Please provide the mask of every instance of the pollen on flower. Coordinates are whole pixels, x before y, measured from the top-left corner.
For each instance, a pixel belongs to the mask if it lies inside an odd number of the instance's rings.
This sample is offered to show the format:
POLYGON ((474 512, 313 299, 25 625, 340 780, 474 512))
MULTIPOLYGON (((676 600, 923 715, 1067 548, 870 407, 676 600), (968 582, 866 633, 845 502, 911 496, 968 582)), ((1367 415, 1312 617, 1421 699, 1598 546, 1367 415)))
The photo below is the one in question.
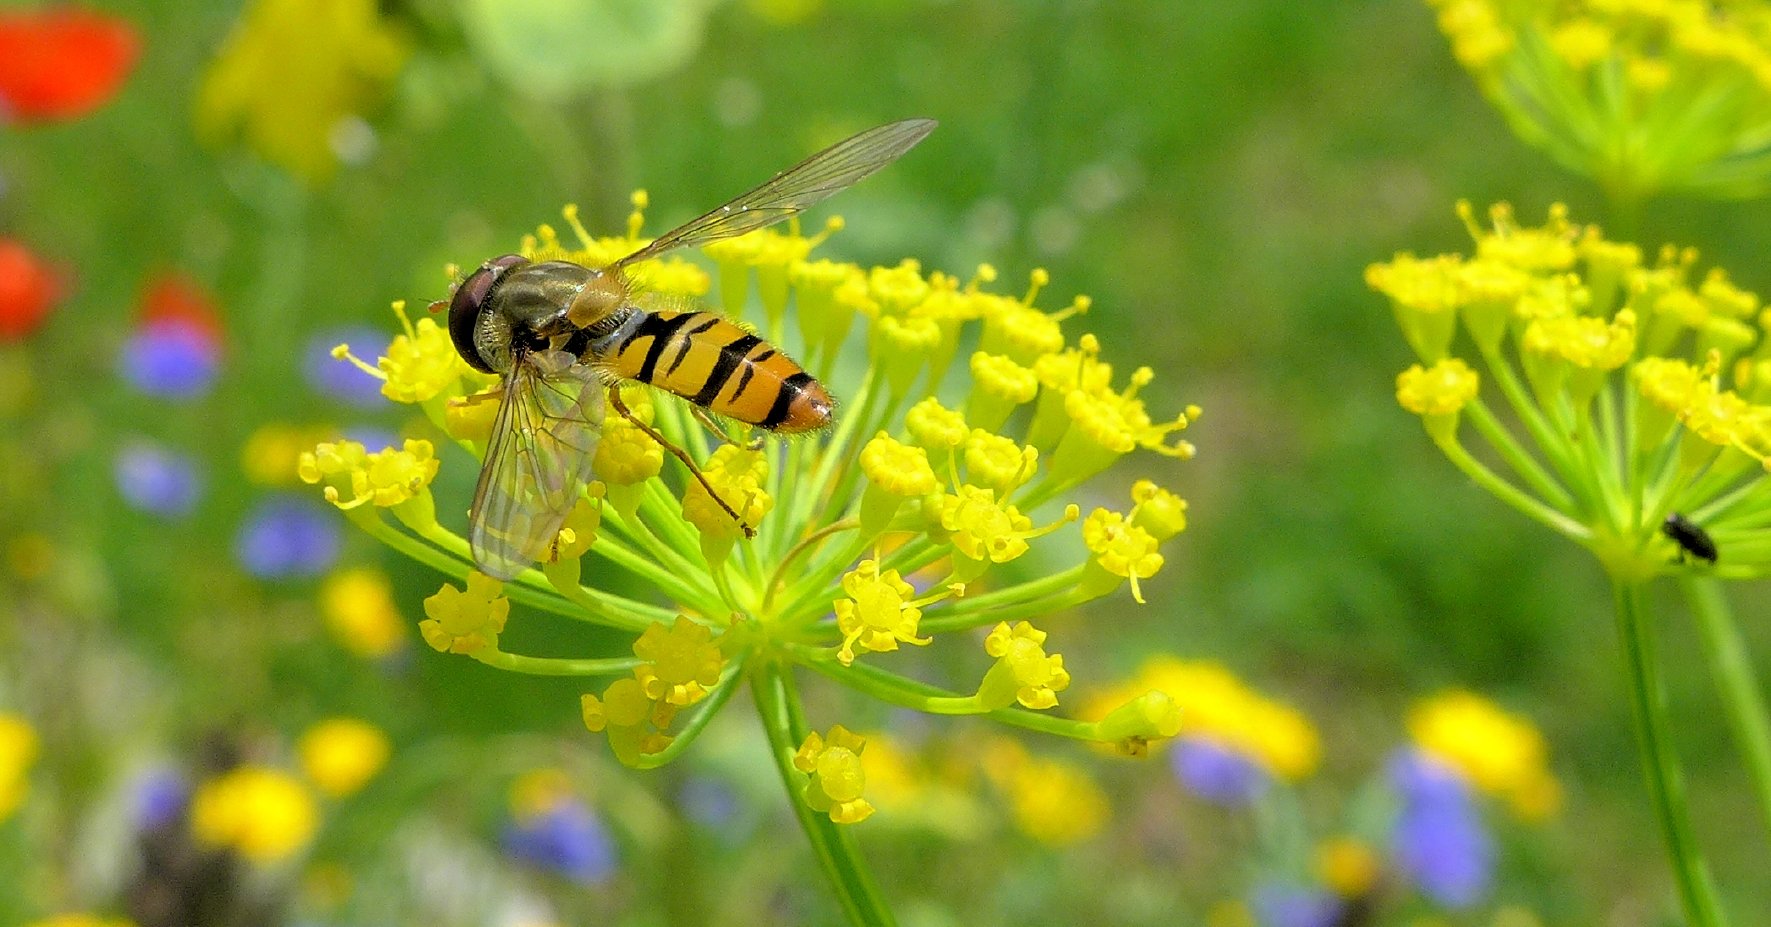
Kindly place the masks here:
POLYGON ((427 619, 420 623, 420 632, 425 641, 437 651, 468 654, 496 649, 498 635, 502 632, 509 615, 509 601, 502 596, 502 583, 478 572, 468 574, 464 590, 445 583, 437 593, 425 599, 423 604, 427 619))
POLYGON ((377 368, 384 377, 383 394, 393 401, 404 403, 421 403, 454 388, 462 378, 473 373, 459 356, 448 333, 431 317, 420 318, 415 325, 406 320, 402 303, 395 303, 395 309, 407 327, 406 332, 393 338, 384 355, 377 363, 377 368))
POLYGON ((1140 480, 1133 484, 1131 495, 1134 505, 1131 520, 1133 525, 1146 531, 1159 542, 1172 538, 1186 528, 1187 501, 1148 480, 1140 480))
POLYGON ((692 705, 705 697, 709 687, 718 682, 724 665, 724 659, 708 627, 679 615, 668 629, 662 622, 653 622, 633 645, 634 654, 645 661, 633 671, 647 698, 678 706, 692 705))
POLYGON ((1005 622, 999 623, 986 638, 985 651, 998 660, 987 673, 978 692, 979 700, 990 707, 1005 707, 1017 701, 1024 707, 1039 710, 1057 706, 1057 693, 1069 687, 1070 677, 1059 654, 1047 654, 1043 646, 1047 635, 1024 620, 1012 626, 1005 622))
POLYGON ((1613 370, 1628 362, 1635 350, 1636 319, 1634 313, 1627 309, 1621 311, 1610 321, 1590 316, 1567 316, 1537 319, 1527 327, 1521 341, 1522 347, 1528 351, 1559 357, 1578 367, 1600 370, 1613 370))
POLYGON ((1036 448, 1021 445, 1012 439, 980 429, 974 429, 964 446, 963 456, 967 477, 970 482, 990 488, 998 497, 1007 498, 1015 489, 1031 480, 1036 471, 1039 453, 1036 448))
POLYGON ((808 735, 793 759, 793 766, 810 777, 803 793, 804 801, 815 811, 826 813, 835 824, 852 824, 864 820, 873 813, 874 807, 862 797, 865 774, 860 756, 865 746, 864 739, 837 724, 824 737, 813 731, 808 735))
POLYGON ((267 767, 250 765, 238 767, 202 784, 192 797, 190 815, 193 834, 206 845, 230 848, 254 863, 268 864, 287 857, 306 844, 318 827, 318 813, 311 795, 289 774, 267 767))
POLYGON ((933 639, 916 635, 922 611, 909 601, 916 590, 904 581, 897 570, 887 570, 882 573, 876 560, 864 560, 854 569, 844 575, 841 584, 847 598, 835 601, 833 607, 843 639, 837 658, 845 665, 853 663, 856 647, 865 652, 896 651, 900 642, 917 645, 928 645, 933 639))
POLYGON ((918 402, 905 414, 905 426, 915 443, 930 452, 932 462, 941 463, 945 462, 952 450, 962 445, 969 436, 970 430, 961 412, 946 409, 936 398, 931 396, 918 402))
POLYGON ((892 495, 910 498, 918 498, 937 492, 940 484, 930 464, 926 448, 903 444, 882 430, 864 446, 859 456, 859 462, 863 472, 872 483, 892 495))
POLYGON ((1144 604, 1139 581, 1155 575, 1166 561, 1157 550, 1158 542, 1148 531, 1130 522, 1123 514, 1097 507, 1082 524, 1084 541, 1093 556, 1092 563, 1110 576, 1129 580, 1135 602, 1144 604))
MULTIPOLYGON (((751 450, 733 445, 723 445, 716 449, 703 466, 706 479, 725 502, 738 513, 744 525, 755 528, 774 507, 774 498, 763 488, 767 477, 768 459, 760 450, 751 450)), ((683 517, 701 531, 703 538, 719 542, 733 542, 742 534, 742 528, 723 507, 714 501, 700 481, 692 481, 682 496, 683 517)))
POLYGON ((303 453, 298 463, 298 476, 308 484, 324 484, 325 499, 341 509, 348 510, 366 504, 382 507, 398 506, 426 492, 439 467, 431 442, 420 439, 407 439, 401 449, 387 448, 367 454, 362 444, 350 441, 319 444, 312 453, 303 453))
POLYGON ((553 552, 559 560, 572 560, 583 556, 595 542, 601 521, 602 507, 600 501, 592 498, 584 498, 577 501, 561 526, 553 552))
POLYGON ((451 437, 459 441, 468 441, 484 444, 490 440, 500 406, 500 394, 494 387, 485 391, 467 396, 453 398, 444 406, 444 431, 451 437))
POLYGON ((1445 313, 1454 311, 1466 301, 1468 293, 1466 268, 1462 259, 1456 255, 1440 255, 1424 259, 1403 251, 1389 262, 1372 264, 1365 270, 1365 281, 1370 288, 1389 297, 1397 308, 1422 313, 1445 313))
POLYGON ((1442 416, 1456 413, 1477 396, 1479 381, 1476 372, 1458 358, 1447 358, 1426 369, 1416 363, 1397 377, 1397 400, 1403 407, 1414 414, 1426 416, 1442 416))
POLYGON ((959 487, 955 493, 943 495, 933 510, 941 530, 945 532, 956 553, 980 565, 1008 563, 1028 551, 1027 537, 1032 533, 1032 521, 1014 506, 997 501, 995 490, 966 484, 959 487))

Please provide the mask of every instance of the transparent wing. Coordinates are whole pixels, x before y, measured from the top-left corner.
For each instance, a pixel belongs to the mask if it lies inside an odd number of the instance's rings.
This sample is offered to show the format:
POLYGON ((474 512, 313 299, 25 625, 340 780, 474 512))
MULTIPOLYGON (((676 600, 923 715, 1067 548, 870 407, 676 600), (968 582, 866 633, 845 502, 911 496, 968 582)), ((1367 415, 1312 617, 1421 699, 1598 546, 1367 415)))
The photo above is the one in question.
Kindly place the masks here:
POLYGON ((613 263, 612 268, 656 257, 677 248, 694 247, 763 228, 790 217, 860 181, 900 157, 927 136, 938 124, 932 119, 908 119, 876 127, 839 142, 811 156, 755 188, 657 238, 647 246, 613 263))
POLYGON ((470 510, 469 540, 475 561, 483 573, 507 581, 542 558, 591 477, 592 464, 604 412, 602 385, 592 370, 562 351, 545 351, 524 356, 505 377, 502 399, 470 510))

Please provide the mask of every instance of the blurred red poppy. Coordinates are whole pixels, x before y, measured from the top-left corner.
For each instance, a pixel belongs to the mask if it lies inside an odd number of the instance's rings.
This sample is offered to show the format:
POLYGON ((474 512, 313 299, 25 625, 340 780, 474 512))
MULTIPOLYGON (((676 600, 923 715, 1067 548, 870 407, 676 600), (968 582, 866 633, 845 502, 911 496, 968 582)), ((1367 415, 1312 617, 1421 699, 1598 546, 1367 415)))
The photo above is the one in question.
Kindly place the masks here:
POLYGON ((218 307, 212 295, 198 283, 182 273, 174 271, 162 271, 149 281, 141 302, 140 318, 147 325, 171 323, 182 325, 199 333, 212 345, 219 345, 222 337, 222 326, 218 307))
POLYGON ((10 238, 0 238, 0 342, 20 340, 35 331, 47 315, 53 303, 62 295, 63 283, 56 271, 21 242, 10 238))
POLYGON ((139 40, 134 28, 125 20, 70 6, 45 9, 0 11, 0 116, 24 123, 72 119, 90 113, 113 97, 138 58, 139 40))

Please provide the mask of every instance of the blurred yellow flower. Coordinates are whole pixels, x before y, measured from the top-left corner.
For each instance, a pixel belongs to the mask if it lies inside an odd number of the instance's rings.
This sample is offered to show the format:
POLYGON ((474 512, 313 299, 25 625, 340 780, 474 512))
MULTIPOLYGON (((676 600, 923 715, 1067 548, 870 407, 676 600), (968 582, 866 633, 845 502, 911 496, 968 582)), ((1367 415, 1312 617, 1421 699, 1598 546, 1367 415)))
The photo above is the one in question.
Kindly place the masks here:
POLYGON ((37 733, 21 715, 0 712, 0 822, 5 820, 20 806, 28 791, 27 772, 36 759, 39 747, 37 733))
POLYGON ((336 718, 321 722, 309 728, 298 741, 298 751, 305 776, 321 791, 335 799, 356 792, 384 766, 392 746, 384 732, 367 722, 350 718, 336 718))
POLYGON ((193 834, 204 843, 234 850, 253 863, 270 864, 288 857, 306 845, 318 826, 318 812, 311 794, 293 777, 277 769, 248 765, 233 769, 201 784, 192 798, 190 816, 193 834))
POLYGON ((355 154, 367 129, 361 120, 388 92, 410 53, 409 43, 399 30, 381 18, 375 0, 254 0, 204 75, 196 100, 195 121, 199 134, 213 144, 239 138, 252 150, 309 183, 321 183, 333 176, 342 154, 355 154))
POLYGON ((1316 847, 1313 858, 1313 868, 1318 878, 1332 891, 1344 898, 1358 898, 1366 895, 1374 889, 1383 873, 1383 862, 1377 851, 1367 843, 1354 837, 1340 836, 1323 841, 1316 847))
POLYGON ((1526 718, 1506 712, 1489 700, 1471 692, 1454 690, 1423 699, 1410 708, 1407 725, 1411 736, 1421 750, 1461 772, 1478 790, 1507 799, 1522 818, 1540 819, 1554 813, 1559 803, 1559 786, 1547 767, 1547 749, 1541 733, 1526 718))
POLYGON ((1167 695, 1179 710, 1179 736, 1200 735, 1248 756, 1277 778, 1296 781, 1313 773, 1320 761, 1321 741, 1313 724, 1299 710, 1254 691, 1221 664, 1205 660, 1190 661, 1160 654, 1147 659, 1137 674, 1125 683, 1096 695, 1083 710, 1086 717, 1105 717, 1114 709, 1154 689, 1167 695))
POLYGON ((327 579, 320 590, 320 606, 327 628, 339 643, 354 654, 367 659, 379 659, 397 652, 404 644, 408 633, 406 624, 396 605, 391 584, 386 575, 378 569, 364 567, 341 570, 327 579))
POLYGON ((1649 0, 1645 2, 1518 3, 1505 0, 1429 0, 1457 58, 1523 141, 1543 149, 1564 166, 1594 178, 1612 196, 1635 202, 1665 190, 1725 197, 1757 196, 1771 183, 1771 161, 1765 156, 1763 139, 1771 126, 1771 14, 1759 3, 1718 3, 1713 0, 1649 0))
POLYGON ((134 927, 134 922, 126 918, 106 918, 83 912, 77 913, 63 913, 28 923, 24 927, 134 927))
POLYGON ((981 757, 986 775, 1006 795, 1016 825, 1023 833, 1049 846, 1062 847, 1080 842, 1101 833, 1111 815, 1108 798, 1100 786, 1079 766, 1062 760, 1034 756, 1016 739, 998 736, 986 741, 981 757))

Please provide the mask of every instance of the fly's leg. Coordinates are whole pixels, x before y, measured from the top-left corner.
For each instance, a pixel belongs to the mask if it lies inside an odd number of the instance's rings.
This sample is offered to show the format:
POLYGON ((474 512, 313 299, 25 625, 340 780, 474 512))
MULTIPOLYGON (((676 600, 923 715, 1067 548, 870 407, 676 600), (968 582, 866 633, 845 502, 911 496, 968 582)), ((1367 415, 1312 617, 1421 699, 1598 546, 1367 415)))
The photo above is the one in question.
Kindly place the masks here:
POLYGON ((698 405, 690 404, 691 414, 721 443, 742 447, 748 451, 756 451, 762 448, 764 441, 764 436, 760 433, 740 445, 732 439, 723 424, 716 419, 705 409, 698 405))
POLYGON ((620 415, 685 464, 689 471, 701 484, 711 497, 738 525, 747 538, 754 538, 756 533, 754 528, 746 523, 738 513, 726 502, 709 482, 695 461, 681 448, 671 442, 649 425, 636 417, 626 405, 620 396, 618 386, 610 385, 607 390, 609 405, 620 415))

